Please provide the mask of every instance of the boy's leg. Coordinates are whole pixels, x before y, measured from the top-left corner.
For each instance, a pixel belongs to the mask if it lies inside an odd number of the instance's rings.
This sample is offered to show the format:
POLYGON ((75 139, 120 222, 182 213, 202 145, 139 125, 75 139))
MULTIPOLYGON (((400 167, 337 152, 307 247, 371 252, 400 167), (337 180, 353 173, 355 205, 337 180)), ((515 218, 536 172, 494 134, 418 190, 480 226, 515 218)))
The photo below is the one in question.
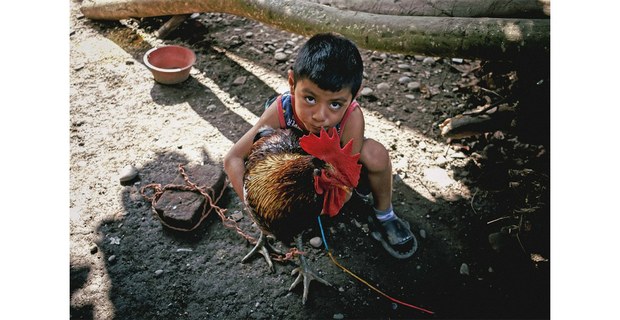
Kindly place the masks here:
MULTIPOLYGON (((392 205, 392 169, 389 154, 384 146, 380 143, 371 139, 366 139, 362 147, 360 161, 364 166, 360 183, 360 187, 356 192, 363 193, 371 192, 374 200, 373 207, 375 215, 371 217, 374 223, 380 231, 373 233, 373 237, 381 242, 386 250, 393 256, 400 259, 408 258, 414 254, 417 249, 417 240, 411 231, 408 222, 400 218, 394 213, 392 205)), ((362 195, 362 199, 367 198, 362 195)))

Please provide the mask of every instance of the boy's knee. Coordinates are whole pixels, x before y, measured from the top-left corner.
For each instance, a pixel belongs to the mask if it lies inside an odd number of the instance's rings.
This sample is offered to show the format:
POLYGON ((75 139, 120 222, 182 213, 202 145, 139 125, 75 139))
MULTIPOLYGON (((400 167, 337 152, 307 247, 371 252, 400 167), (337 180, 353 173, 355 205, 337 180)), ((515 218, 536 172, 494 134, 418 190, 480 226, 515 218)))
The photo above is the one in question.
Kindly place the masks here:
POLYGON ((363 144, 361 152, 361 159, 363 164, 371 171, 383 170, 391 166, 390 160, 389 153, 383 144, 372 139, 366 139, 363 144))

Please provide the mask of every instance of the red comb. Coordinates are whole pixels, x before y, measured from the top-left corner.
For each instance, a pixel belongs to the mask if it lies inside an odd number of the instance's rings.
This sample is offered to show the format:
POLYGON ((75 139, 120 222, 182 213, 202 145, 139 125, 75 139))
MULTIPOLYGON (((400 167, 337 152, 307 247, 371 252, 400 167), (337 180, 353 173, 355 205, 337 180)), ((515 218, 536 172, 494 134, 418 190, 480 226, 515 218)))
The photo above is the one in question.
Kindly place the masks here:
POLYGON ((361 166, 358 162, 360 155, 359 153, 352 155, 352 139, 342 148, 340 148, 340 138, 335 128, 331 127, 328 134, 323 127, 318 138, 315 134, 309 134, 302 137, 299 140, 301 148, 309 154, 326 162, 329 163, 341 173, 350 187, 356 187, 360 176, 361 166))

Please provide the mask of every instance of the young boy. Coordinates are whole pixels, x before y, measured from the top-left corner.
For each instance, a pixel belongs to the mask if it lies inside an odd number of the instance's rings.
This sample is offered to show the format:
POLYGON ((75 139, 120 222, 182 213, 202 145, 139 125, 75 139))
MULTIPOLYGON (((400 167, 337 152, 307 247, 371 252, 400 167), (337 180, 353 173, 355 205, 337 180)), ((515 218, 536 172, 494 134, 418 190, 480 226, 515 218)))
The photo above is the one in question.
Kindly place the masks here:
POLYGON ((245 170, 244 161, 249 153, 254 138, 260 128, 266 125, 275 128, 295 127, 303 131, 318 134, 322 128, 328 129, 335 126, 339 133, 342 146, 353 139, 353 154, 360 152, 360 162, 363 167, 357 193, 365 202, 370 203, 368 186, 374 200, 375 223, 381 231, 372 234, 394 258, 404 259, 410 257, 417 250, 417 241, 410 229, 407 222, 397 217, 392 208, 392 172, 391 161, 387 150, 381 143, 364 137, 364 117, 355 98, 360 90, 363 76, 363 61, 355 44, 342 36, 331 33, 313 35, 301 48, 292 69, 288 73, 288 83, 291 90, 272 100, 258 121, 228 152, 224 160, 224 168, 235 191, 243 202, 243 177, 245 170))

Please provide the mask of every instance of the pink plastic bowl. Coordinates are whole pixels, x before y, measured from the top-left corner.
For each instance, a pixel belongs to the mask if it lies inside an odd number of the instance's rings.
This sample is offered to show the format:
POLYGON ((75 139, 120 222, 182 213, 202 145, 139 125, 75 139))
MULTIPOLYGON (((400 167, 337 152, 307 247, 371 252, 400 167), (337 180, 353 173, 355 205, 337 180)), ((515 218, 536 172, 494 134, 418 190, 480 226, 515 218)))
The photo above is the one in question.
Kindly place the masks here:
POLYGON ((195 53, 191 50, 181 46, 170 45, 151 49, 144 54, 144 62, 147 67, 153 74, 155 81, 162 84, 176 84, 185 81, 189 76, 191 68, 196 60, 195 53))

